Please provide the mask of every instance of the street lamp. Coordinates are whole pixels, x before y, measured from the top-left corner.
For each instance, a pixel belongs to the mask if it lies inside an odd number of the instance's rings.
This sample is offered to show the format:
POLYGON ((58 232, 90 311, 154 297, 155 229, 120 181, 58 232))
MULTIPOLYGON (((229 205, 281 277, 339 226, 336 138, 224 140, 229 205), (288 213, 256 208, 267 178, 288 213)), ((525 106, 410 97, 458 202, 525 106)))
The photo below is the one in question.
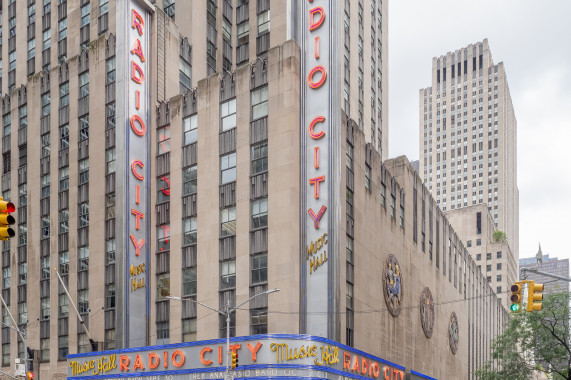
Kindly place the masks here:
POLYGON ((230 366, 228 357, 230 350, 229 346, 230 336, 230 315, 234 312, 240 307, 248 302, 254 298, 265 294, 269 294, 280 291, 280 289, 276 288, 274 289, 268 290, 254 295, 249 298, 238 305, 230 308, 229 300, 227 300, 224 311, 222 311, 207 305, 193 299, 192 296, 179 297, 175 296, 166 296, 167 299, 182 301, 183 300, 189 300, 195 303, 220 314, 226 317, 226 328, 227 332, 226 337, 227 348, 226 363, 226 371, 229 372, 230 370, 230 366))

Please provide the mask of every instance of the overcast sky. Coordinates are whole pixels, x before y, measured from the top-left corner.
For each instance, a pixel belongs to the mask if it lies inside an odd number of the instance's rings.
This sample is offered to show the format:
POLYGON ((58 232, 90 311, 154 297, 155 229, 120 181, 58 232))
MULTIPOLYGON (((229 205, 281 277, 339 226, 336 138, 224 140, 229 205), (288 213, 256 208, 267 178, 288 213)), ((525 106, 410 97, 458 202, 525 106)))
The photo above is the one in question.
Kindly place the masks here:
POLYGON ((430 86, 432 58, 488 38, 489 45, 494 63, 504 62, 518 125, 518 177, 520 220, 520 257, 534 257, 540 241, 543 253, 562 258, 571 258, 571 190, 571 0, 483 0, 471 1, 449 0, 389 0, 389 158, 404 154, 412 161, 419 158, 418 146, 419 120, 418 89, 430 86))

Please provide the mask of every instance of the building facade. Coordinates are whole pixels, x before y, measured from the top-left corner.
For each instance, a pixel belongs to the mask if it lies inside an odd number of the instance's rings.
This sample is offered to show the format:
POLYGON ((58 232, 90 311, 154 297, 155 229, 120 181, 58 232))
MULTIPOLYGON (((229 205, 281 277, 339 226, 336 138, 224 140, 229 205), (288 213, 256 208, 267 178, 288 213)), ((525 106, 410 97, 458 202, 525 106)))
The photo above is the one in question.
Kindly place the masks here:
POLYGON ((209 0, 205 2, 94 1, 18 2, 4 0, 1 25, 10 25, 2 44, 8 76, 2 79, 2 196, 16 203, 16 238, 2 244, 2 297, 9 307, 2 309, 2 372, 11 372, 16 359, 29 352, 37 379, 62 379, 68 375, 67 355, 221 338, 226 335, 226 321, 194 300, 220 310, 277 287, 279 292, 254 298, 230 316, 230 335, 307 334, 331 340, 436 378, 466 378, 489 357, 489 342, 501 329, 507 315, 452 228, 405 159, 387 160, 386 103, 387 0, 346 1, 341 9, 324 0, 301 5, 295 2, 209 0), (12 328, 10 313, 26 336, 29 351, 12 328), (343 40, 343 54, 333 46, 343 40))
MULTIPOLYGON (((536 257, 526 258, 521 258, 519 261, 520 268, 525 268, 536 269, 540 271, 564 277, 569 278, 569 259, 559 259, 556 257, 549 257, 549 254, 543 254, 540 245, 536 257), (538 262, 538 257, 542 258, 540 262, 538 262)), ((521 279, 532 280, 537 283, 544 284, 544 293, 550 294, 548 293, 566 292, 569 288, 569 282, 533 272, 522 272, 521 279)))

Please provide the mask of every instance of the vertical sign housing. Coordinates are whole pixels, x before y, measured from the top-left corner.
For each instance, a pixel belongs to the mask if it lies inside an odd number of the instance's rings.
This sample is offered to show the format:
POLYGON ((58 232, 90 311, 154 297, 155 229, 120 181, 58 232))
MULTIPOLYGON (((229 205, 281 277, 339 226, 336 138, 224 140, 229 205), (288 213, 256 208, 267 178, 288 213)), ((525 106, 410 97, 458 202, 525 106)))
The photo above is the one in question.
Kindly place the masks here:
POLYGON ((301 7, 302 83, 302 107, 301 118, 302 136, 301 140, 302 148, 302 236, 301 269, 302 309, 305 314, 301 322, 301 329, 304 333, 335 339, 332 327, 335 289, 332 256, 335 245, 331 238, 334 234, 334 219, 332 214, 336 208, 333 204, 335 180, 333 176, 334 169, 333 146, 334 136, 339 133, 339 125, 335 125, 332 109, 333 100, 332 96, 331 71, 333 58, 331 54, 333 21, 331 0, 304 0, 301 7))
POLYGON ((117 246, 118 250, 118 293, 117 339, 121 341, 124 348, 148 345, 148 322, 150 303, 149 273, 150 211, 150 85, 151 74, 149 62, 151 58, 150 35, 151 35, 152 7, 146 0, 126 0, 117 2, 117 66, 119 79, 117 85, 117 142, 119 165, 116 194, 121 197, 123 208, 117 221, 117 225, 124 230, 118 232, 117 246))

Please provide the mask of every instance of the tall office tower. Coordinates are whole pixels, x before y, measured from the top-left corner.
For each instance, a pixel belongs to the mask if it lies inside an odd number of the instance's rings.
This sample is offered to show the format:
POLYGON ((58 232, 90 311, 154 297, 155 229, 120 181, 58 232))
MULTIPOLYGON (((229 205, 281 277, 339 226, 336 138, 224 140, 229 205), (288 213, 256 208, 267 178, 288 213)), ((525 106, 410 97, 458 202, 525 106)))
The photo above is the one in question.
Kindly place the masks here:
MULTIPOLYGON (((520 268, 525 268, 536 269, 540 271, 567 278, 569 278, 569 259, 559 259, 556 257, 549 257, 549 254, 543 254, 540 245, 539 250, 535 257, 527 258, 521 258, 519 261, 520 268)), ((558 279, 545 275, 532 272, 522 272, 521 279, 533 280, 537 283, 544 284, 544 293, 548 294, 550 293, 565 292, 569 291, 569 281, 558 279)))
MULTIPOLYGON (((519 195, 517 187, 517 124, 503 62, 494 64, 487 39, 483 41, 432 59, 432 85, 419 91, 419 137, 420 174, 441 209, 446 212, 480 204, 486 204, 495 225, 494 229, 505 232, 510 247, 517 263, 519 234, 519 195)), ((462 240, 471 240, 466 235, 462 240)))
POLYGON ((2 1, 2 64, 2 196, 16 203, 16 237, 2 244, 2 354, 2 372, 13 373, 16 358, 31 357, 36 380, 91 377, 120 378, 127 372, 145 377, 172 375, 174 379, 222 371, 228 355, 224 346, 226 334, 232 336, 232 349, 240 352, 240 368, 295 371, 286 376, 317 377, 325 371, 343 376, 401 374, 408 367, 434 375, 466 378, 485 357, 487 343, 500 329, 501 307, 453 232, 404 160, 383 165, 386 152, 386 28, 387 0, 350 0, 340 5, 329 0, 297 1, 240 0, 170 1, 125 0, 2 1), (419 250, 420 196, 432 223, 426 244, 419 250), (281 359, 271 348, 288 346, 305 349, 305 357, 281 359), (455 303, 444 303, 435 314, 433 300, 453 300, 472 294, 469 311, 455 303), (141 357, 132 350, 149 345, 155 346, 141 357), (97 360, 80 355, 106 349, 97 360), (415 307, 424 294, 423 314, 415 307), (196 302, 228 315, 220 316, 196 302))

